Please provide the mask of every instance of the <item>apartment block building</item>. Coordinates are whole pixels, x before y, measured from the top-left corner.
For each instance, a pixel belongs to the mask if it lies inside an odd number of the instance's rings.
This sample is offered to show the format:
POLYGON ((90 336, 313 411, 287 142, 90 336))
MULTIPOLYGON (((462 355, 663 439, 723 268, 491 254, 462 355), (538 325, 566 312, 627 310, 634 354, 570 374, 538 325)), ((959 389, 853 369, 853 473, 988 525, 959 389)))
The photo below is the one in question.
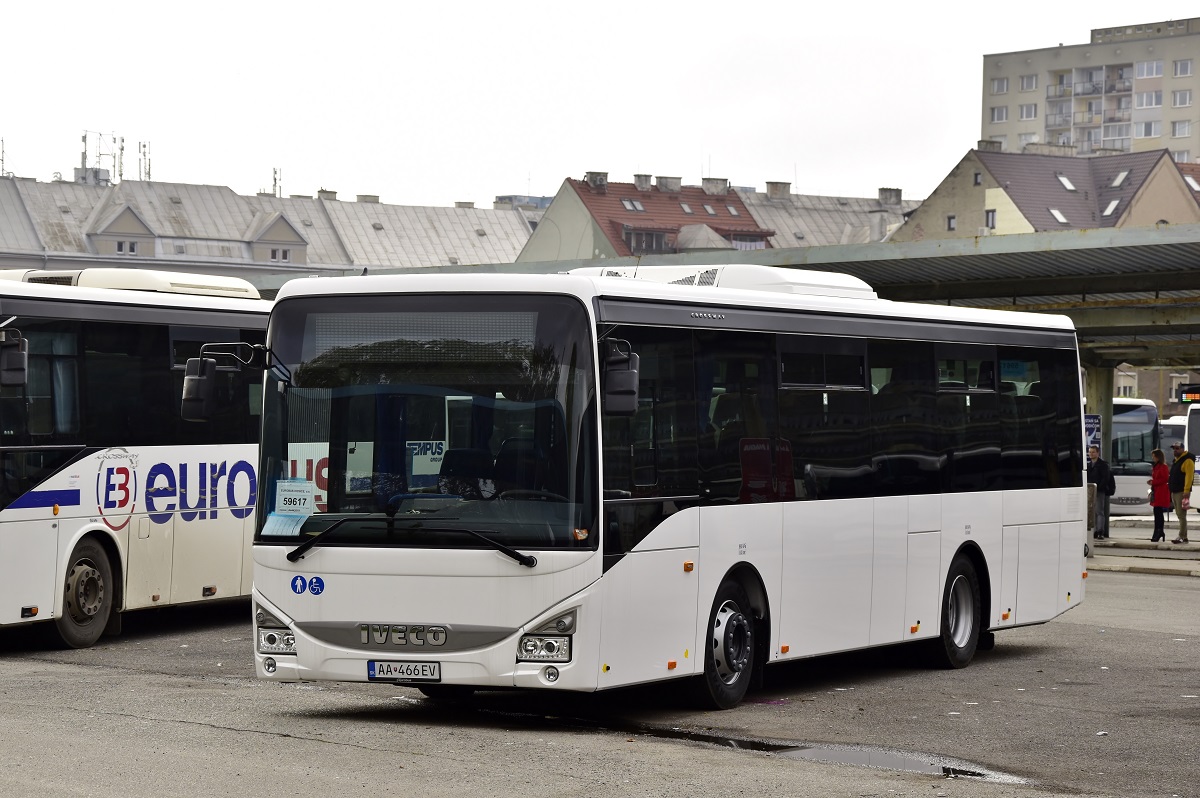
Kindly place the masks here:
POLYGON ((1089 43, 985 55, 982 76, 981 139, 997 142, 1004 151, 1017 152, 1034 143, 1069 146, 1079 156, 1167 149, 1178 163, 1200 161, 1200 125, 1196 103, 1200 96, 1200 18, 1092 29, 1089 43))

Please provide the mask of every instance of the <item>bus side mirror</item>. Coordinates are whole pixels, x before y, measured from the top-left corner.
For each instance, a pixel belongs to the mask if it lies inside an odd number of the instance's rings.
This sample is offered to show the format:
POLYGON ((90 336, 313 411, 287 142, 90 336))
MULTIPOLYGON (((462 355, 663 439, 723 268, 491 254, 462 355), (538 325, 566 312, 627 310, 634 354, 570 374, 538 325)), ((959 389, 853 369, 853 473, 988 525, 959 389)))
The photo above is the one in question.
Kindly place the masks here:
POLYGON ((605 352, 603 392, 603 409, 606 414, 633 416, 638 408, 639 394, 639 356, 632 352, 628 341, 610 339, 605 341, 605 352))
POLYGON ((183 385, 181 412, 182 418, 189 421, 206 421, 211 415, 215 387, 216 361, 210 358, 189 358, 186 363, 183 385))
POLYGON ((28 339, 18 337, 6 337, 0 343, 0 386, 23 386, 27 384, 28 364, 28 339))

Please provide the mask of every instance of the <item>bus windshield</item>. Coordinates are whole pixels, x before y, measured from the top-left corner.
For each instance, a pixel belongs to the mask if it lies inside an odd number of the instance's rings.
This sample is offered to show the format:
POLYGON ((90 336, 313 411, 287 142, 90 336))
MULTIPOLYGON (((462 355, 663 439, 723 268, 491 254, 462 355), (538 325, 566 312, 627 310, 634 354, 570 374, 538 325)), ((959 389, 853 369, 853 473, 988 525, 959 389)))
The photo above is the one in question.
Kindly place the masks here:
POLYGON ((1159 446, 1159 431, 1157 411, 1153 404, 1125 405, 1114 403, 1112 420, 1113 430, 1112 467, 1116 475, 1149 475, 1151 471, 1151 451, 1159 446))
POLYGON ((265 388, 262 497, 256 543, 295 544, 327 530, 319 545, 445 548, 486 548, 487 541, 525 548, 594 548, 597 542, 597 466, 592 347, 585 312, 579 301, 561 296, 348 296, 334 303, 299 298, 278 303, 268 344, 279 367, 268 370, 265 388))

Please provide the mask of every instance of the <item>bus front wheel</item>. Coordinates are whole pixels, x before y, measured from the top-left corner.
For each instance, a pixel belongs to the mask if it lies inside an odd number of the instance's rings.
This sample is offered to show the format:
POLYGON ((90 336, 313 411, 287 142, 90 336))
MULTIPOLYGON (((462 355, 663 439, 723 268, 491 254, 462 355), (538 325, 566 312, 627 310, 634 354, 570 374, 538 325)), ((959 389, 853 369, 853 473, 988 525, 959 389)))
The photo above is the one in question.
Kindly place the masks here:
POLYGON ((64 589, 63 613, 56 621, 58 634, 64 644, 72 648, 85 648, 97 643, 109 622, 113 603, 113 581, 111 565, 104 549, 95 539, 87 538, 78 543, 72 553, 67 570, 64 589))
POLYGON ((754 619, 747 594, 741 584, 732 579, 726 579, 718 589, 709 618, 705 640, 703 674, 697 678, 696 699, 702 707, 710 709, 731 709, 741 702, 748 690, 754 663, 755 644, 754 635, 754 619))
POLYGON ((975 567, 968 558, 961 555, 955 558, 948 573, 941 610, 941 629, 939 637, 931 641, 934 665, 945 668, 961 668, 967 666, 975 655, 981 635, 981 603, 979 581, 975 567))

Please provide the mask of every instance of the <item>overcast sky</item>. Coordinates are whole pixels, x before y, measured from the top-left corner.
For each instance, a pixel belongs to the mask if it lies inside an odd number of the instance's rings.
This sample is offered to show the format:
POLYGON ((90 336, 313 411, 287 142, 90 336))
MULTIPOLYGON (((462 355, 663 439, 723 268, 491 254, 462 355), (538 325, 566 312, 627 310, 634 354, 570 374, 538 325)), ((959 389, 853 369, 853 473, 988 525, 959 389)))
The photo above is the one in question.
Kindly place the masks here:
POLYGON ((1195 0, 1165 0, 1145 5, 1109 1, 988 5, 957 0, 862 2, 603 0, 599 2, 309 2, 79 2, 5 3, 1 51, 0 128, 6 172, 47 181, 80 165, 83 131, 91 131, 88 165, 112 168, 112 138, 124 137, 123 178, 143 175, 138 143, 149 142, 150 176, 155 181, 224 185, 243 195, 270 189, 277 169, 283 195, 335 190, 343 200, 370 193, 391 204, 447 206, 465 200, 487 208, 499 194, 554 195, 565 178, 606 170, 613 181, 629 182, 635 173, 681 177, 686 185, 712 176, 764 190, 765 181, 789 181, 796 193, 874 197, 879 187, 899 187, 909 199, 923 199, 980 137, 982 55, 1088 42, 1090 29, 1200 16, 1195 0))

